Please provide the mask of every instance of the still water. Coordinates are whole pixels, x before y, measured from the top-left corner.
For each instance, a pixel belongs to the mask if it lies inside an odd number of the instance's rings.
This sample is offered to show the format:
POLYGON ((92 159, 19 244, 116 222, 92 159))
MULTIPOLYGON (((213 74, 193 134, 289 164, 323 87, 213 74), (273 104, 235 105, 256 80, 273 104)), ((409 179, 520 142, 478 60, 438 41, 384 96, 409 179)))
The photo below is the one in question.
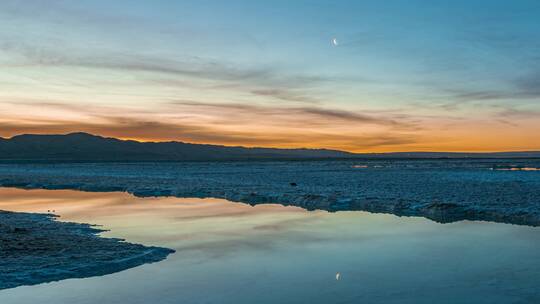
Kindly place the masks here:
POLYGON ((96 303, 385 303, 540 303, 540 228, 467 221, 450 224, 438 224, 422 218, 402 218, 390 215, 349 212, 330 213, 321 211, 309 212, 298 208, 275 205, 250 206, 219 199, 136 198, 124 193, 90 193, 63 191, 0 189, 0 210, 39 212, 55 211, 63 221, 87 222, 102 225, 111 231, 102 234, 107 237, 120 237, 132 242, 173 248, 178 251, 163 262, 145 265, 106 276, 63 281, 0 291, 0 304, 96 303))

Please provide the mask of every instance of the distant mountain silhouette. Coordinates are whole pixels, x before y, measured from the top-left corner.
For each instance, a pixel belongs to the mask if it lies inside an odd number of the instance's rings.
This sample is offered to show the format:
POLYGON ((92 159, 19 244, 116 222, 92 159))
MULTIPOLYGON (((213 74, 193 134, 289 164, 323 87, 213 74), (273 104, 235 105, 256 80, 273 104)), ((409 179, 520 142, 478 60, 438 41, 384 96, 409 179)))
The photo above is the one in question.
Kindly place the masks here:
POLYGON ((322 149, 284 149, 235 147, 177 142, 142 142, 97 136, 85 133, 73 133, 65 135, 23 135, 15 136, 10 139, 0 139, 0 160, 42 160, 65 161, 191 161, 224 160, 273 159, 335 158, 351 157, 355 155, 346 152, 322 149))
POLYGON ((141 142, 102 137, 85 133, 73 133, 64 135, 19 135, 8 139, 0 138, 0 161, 87 161, 91 162, 112 161, 189 161, 244 160, 322 159, 335 158, 491 158, 540 157, 540 152, 511 152, 489 153, 457 153, 435 152, 409 152, 358 154, 326 149, 288 149, 236 147, 201 144, 194 144, 179 142, 141 142))

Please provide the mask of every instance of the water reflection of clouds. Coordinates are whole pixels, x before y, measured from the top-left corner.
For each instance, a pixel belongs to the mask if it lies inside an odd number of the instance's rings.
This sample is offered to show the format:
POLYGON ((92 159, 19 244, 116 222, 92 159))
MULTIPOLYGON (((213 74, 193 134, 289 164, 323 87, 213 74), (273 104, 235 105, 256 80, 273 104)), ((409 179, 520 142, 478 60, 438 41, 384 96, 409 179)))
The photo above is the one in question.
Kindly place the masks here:
POLYGON ((512 167, 510 168, 497 168, 494 170, 501 171, 540 171, 540 168, 530 167, 512 167))
POLYGON ((295 207, 287 207, 273 204, 252 206, 240 203, 233 203, 222 199, 172 198, 138 198, 125 193, 97 193, 66 190, 27 190, 0 188, 0 210, 31 212, 43 212, 54 209, 61 216, 60 220, 99 224, 112 231, 104 233, 108 236, 124 238, 130 241, 174 248, 181 252, 202 253, 200 259, 212 259, 244 251, 265 253, 299 245, 306 248, 328 246, 339 243, 343 244, 372 245, 392 240, 396 244, 409 235, 414 235, 416 239, 436 239, 440 233, 452 231, 457 232, 467 230, 485 231, 481 227, 490 226, 490 223, 466 222, 444 225, 436 224, 422 218, 404 218, 383 214, 369 214, 362 212, 347 212, 329 213, 325 211, 308 211, 295 207))
POLYGON ((191 240, 195 242, 227 238, 236 239, 249 235, 282 231, 298 222, 310 220, 313 216, 307 216, 307 212, 297 207, 286 207, 278 205, 268 205, 252 206, 240 203, 232 203, 223 199, 173 198, 138 198, 125 193, 99 193, 64 190, 27 190, 3 188, 0 191, 0 210, 43 213, 54 209, 61 216, 60 220, 82 222, 89 222, 102 225, 112 231, 105 233, 109 236, 123 237, 133 241, 148 242, 156 241, 178 245, 182 241, 191 240))
POLYGON ((102 225, 111 232, 105 232, 106 236, 125 238, 130 241, 172 247, 181 252, 192 251, 204 251, 204 255, 208 258, 220 257, 243 250, 263 252, 298 244, 318 244, 334 242, 338 240, 354 242, 367 242, 388 233, 388 229, 382 229, 376 222, 383 218, 383 222, 390 217, 385 215, 374 215, 362 222, 358 222, 360 212, 332 214, 334 221, 325 220, 329 214, 325 211, 306 211, 297 207, 268 204, 255 206, 239 203, 233 203, 222 199, 174 198, 138 198, 125 193, 104 193, 82 192, 67 190, 27 190, 3 188, 0 191, 0 209, 28 212, 43 212, 54 209, 61 216, 60 220, 92 223, 102 225), (352 227, 362 226, 364 233, 357 233, 352 227))
POLYGON ((466 221, 442 225, 425 219, 348 211, 333 213, 321 211, 308 212, 298 208, 273 205, 252 206, 215 199, 136 198, 125 193, 92 193, 40 190, 26 191, 0 188, 0 209, 27 211, 57 209, 64 220, 103 224, 112 231, 105 235, 125 238, 130 241, 176 248, 177 252, 165 261, 132 269, 109 276, 79 280, 67 280, 55 283, 5 291, 0 296, 0 303, 150 303, 157 298, 176 303, 279 303, 286 299, 296 303, 368 302, 373 299, 395 303, 418 303, 419 294, 424 302, 435 303, 442 298, 460 301, 457 295, 463 295, 467 302, 504 303, 532 295, 531 300, 537 298, 539 229, 530 227, 466 221), (100 290, 96 294, 87 290, 100 290))
POLYGON ((249 205, 238 203, 234 204, 223 199, 177 198, 172 197, 166 198, 142 198, 134 197, 126 193, 114 192, 105 193, 91 192, 81 192, 69 190, 26 190, 10 188, 1 188, 1 196, 0 207, 15 211, 43 212, 49 209, 66 210, 65 217, 73 217, 82 216, 92 213, 110 216, 116 214, 127 215, 150 211, 163 213, 166 217, 171 217, 181 220, 200 219, 204 218, 244 216, 253 214, 276 213, 299 213, 305 211, 296 207, 286 207, 270 204, 253 207, 249 205), (187 212, 169 213, 165 211, 179 209, 187 212))

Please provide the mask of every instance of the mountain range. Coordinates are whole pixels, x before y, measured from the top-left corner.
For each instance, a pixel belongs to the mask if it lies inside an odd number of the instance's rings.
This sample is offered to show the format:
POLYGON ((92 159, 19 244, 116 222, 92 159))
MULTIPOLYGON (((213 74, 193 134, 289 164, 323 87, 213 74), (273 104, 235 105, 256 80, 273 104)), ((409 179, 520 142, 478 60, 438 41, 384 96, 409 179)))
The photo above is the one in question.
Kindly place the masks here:
POLYGON ((352 153, 338 150, 320 149, 292 149, 233 147, 229 146, 187 143, 174 141, 170 142, 142 142, 103 137, 80 132, 61 135, 42 135, 30 134, 18 135, 8 139, 0 138, 0 161, 33 161, 80 162, 135 161, 215 161, 238 160, 276 160, 372 158, 516 158, 529 158, 540 157, 540 151, 517 152, 477 153, 424 152, 368 153, 352 153))

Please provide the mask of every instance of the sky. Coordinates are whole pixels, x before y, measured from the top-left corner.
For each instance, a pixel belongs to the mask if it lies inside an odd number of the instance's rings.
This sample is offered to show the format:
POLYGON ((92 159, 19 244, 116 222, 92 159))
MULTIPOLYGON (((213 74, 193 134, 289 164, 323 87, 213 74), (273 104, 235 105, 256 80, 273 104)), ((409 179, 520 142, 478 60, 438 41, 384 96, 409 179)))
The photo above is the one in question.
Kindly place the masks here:
POLYGON ((69 1, 1 0, 0 5, 0 138, 29 133, 59 134, 82 131, 100 135, 145 141, 179 141, 243 146, 328 148, 359 152, 417 151, 499 151, 540 150, 540 1, 427 0, 351 1, 261 1, 121 1, 89 0, 69 1))

